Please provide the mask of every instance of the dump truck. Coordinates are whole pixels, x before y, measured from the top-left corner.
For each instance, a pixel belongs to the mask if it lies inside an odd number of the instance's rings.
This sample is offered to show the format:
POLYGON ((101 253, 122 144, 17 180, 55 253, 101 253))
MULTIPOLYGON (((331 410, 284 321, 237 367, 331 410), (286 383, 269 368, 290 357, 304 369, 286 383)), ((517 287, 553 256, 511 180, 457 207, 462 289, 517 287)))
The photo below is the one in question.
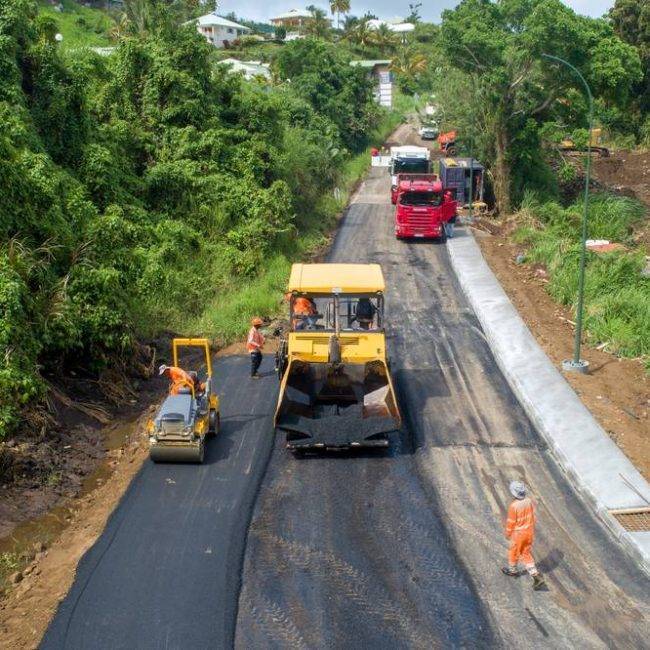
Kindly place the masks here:
POLYGON ((475 209, 481 209, 486 207, 483 201, 484 187, 484 167, 477 159, 463 158, 444 158, 439 161, 440 178, 445 189, 451 191, 460 207, 467 207, 470 199, 470 175, 473 186, 472 199, 475 209))
POLYGON ((384 277, 378 264, 293 264, 289 283, 289 331, 281 341, 276 358, 280 389, 274 423, 277 431, 286 435, 286 447, 296 452, 312 450, 388 447, 390 434, 401 428, 401 418, 389 369, 384 328, 384 277), (306 299, 313 305, 310 314, 298 313, 297 305, 304 305, 306 299))
POLYGON ((429 174, 432 170, 432 165, 430 157, 430 151, 427 147, 407 146, 395 146, 390 148, 390 158, 389 173, 391 176, 391 200, 394 205, 396 199, 397 181, 397 176, 402 173, 410 173, 429 174))
POLYGON ((218 433, 220 426, 220 404, 218 395, 214 391, 211 358, 208 339, 203 338, 175 338, 172 342, 172 351, 173 365, 179 367, 181 349, 201 350, 203 358, 202 369, 188 371, 192 381, 174 389, 174 393, 167 396, 158 411, 154 419, 149 421, 147 426, 150 446, 150 458, 155 462, 203 462, 207 437, 218 433))
POLYGON ((442 238, 445 233, 445 223, 456 221, 457 203, 450 192, 443 190, 443 184, 435 174, 428 177, 423 175, 413 178, 400 176, 395 214, 395 234, 398 239, 407 238, 442 238))

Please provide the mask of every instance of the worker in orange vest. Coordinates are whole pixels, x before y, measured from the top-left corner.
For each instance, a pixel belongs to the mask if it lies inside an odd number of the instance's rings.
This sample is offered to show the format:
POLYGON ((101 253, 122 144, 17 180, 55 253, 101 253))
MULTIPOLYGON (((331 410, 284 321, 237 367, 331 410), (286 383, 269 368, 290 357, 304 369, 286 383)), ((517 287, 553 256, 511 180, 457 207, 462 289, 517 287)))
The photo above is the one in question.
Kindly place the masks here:
POLYGON ((179 395, 181 388, 190 388, 195 387, 195 382, 191 375, 182 369, 174 366, 167 366, 163 364, 159 368, 159 376, 165 375, 171 381, 169 393, 172 395, 179 395))
POLYGON ((515 499, 509 506, 505 530, 505 537, 510 540, 510 546, 508 554, 508 566, 502 568, 503 573, 508 576, 516 577, 520 575, 517 564, 521 561, 528 572, 533 578, 533 590, 539 590, 545 583, 543 577, 537 568, 531 551, 534 539, 534 532, 536 520, 535 506, 531 498, 526 496, 526 487, 521 481, 512 481, 508 487, 515 499))
POLYGON ((259 378, 258 370, 262 361, 262 350, 265 340, 264 335, 259 331, 263 323, 262 318, 256 317, 252 319, 252 326, 249 332, 247 340, 247 349, 251 356, 251 378, 259 378))
POLYGON ((316 322, 317 310, 314 299, 303 296, 297 296, 293 303, 293 314, 296 316, 301 316, 304 318, 298 318, 294 319, 293 326, 295 330, 307 329, 312 328, 316 322))

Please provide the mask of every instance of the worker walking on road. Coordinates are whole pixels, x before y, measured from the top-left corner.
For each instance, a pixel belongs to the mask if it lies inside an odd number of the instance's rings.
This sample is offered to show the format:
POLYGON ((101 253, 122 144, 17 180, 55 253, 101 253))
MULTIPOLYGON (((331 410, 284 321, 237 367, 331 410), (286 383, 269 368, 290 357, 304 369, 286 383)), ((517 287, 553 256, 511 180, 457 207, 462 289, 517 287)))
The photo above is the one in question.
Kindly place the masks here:
POLYGON ((258 317, 252 318, 252 326, 249 332, 247 340, 247 349, 250 353, 251 357, 251 378, 259 378, 258 370, 262 361, 262 350, 265 340, 263 335, 260 330, 263 323, 262 319, 258 317))
POLYGON ((534 539, 534 532, 536 520, 535 506, 532 500, 526 496, 526 487, 521 481, 512 481, 509 486, 510 492, 516 498, 509 506, 505 531, 505 536, 511 541, 508 556, 508 566, 501 569, 505 575, 515 577, 519 576, 518 563, 522 562, 526 570, 533 578, 533 589, 538 590, 546 583, 537 568, 531 552, 534 539))

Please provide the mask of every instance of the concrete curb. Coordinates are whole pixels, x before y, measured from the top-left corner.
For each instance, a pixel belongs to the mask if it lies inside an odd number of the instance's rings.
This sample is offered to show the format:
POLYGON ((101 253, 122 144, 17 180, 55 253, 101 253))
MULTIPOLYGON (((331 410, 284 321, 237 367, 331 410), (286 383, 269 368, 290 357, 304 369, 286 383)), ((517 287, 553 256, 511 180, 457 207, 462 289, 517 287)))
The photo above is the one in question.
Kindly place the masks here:
POLYGON ((650 576, 650 532, 627 532, 610 511, 647 507, 650 502, 650 485, 604 431, 537 343, 485 261, 478 245, 468 228, 459 228, 447 245, 453 267, 464 291, 482 326, 498 365, 527 414, 546 441, 575 489, 646 573, 650 576))

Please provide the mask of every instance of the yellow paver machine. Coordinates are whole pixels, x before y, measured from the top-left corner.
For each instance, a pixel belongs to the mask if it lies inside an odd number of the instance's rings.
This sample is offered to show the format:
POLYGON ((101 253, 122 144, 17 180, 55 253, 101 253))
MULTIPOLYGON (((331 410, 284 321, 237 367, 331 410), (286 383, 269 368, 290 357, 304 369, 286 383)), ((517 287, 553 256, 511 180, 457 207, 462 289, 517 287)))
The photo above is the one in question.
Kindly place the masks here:
POLYGON ((197 369, 188 371, 192 381, 172 390, 162 404, 154 419, 147 424, 150 444, 150 457, 155 462, 189 462, 202 463, 204 459, 206 440, 208 436, 218 433, 220 425, 220 408, 219 397, 214 391, 211 356, 208 339, 203 338, 174 338, 172 344, 173 366, 180 366, 179 354, 182 349, 199 350, 203 357, 201 361, 197 358, 193 359, 197 369))
POLYGON ((342 449, 362 447, 386 447, 389 443, 389 434, 401 428, 401 419, 389 370, 384 329, 384 279, 380 266, 375 264, 294 264, 289 281, 290 327, 287 336, 281 342, 275 359, 281 386, 275 417, 276 430, 286 433, 287 448, 297 451, 312 449, 342 449))

